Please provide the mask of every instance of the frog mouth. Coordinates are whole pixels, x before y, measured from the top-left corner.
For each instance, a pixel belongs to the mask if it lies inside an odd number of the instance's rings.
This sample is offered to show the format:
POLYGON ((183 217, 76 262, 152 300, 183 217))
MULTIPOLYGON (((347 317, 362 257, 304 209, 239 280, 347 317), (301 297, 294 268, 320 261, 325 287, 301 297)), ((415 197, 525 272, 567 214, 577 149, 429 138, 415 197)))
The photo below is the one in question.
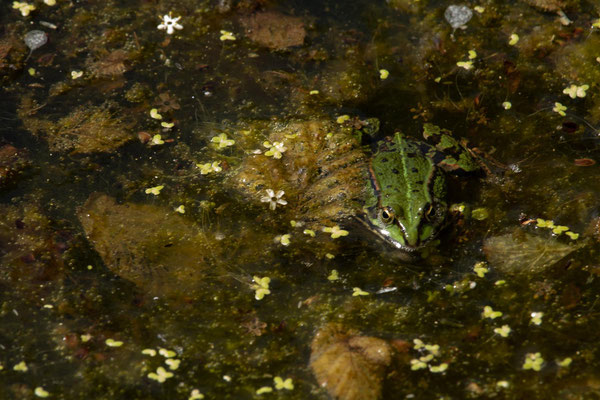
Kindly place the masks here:
POLYGON ((370 232, 377 237, 383 242, 387 244, 400 251, 407 253, 416 253, 426 245, 425 243, 421 243, 417 246, 409 246, 396 240, 390 235, 389 231, 377 225, 373 224, 367 216, 359 217, 357 215, 356 220, 358 221, 370 232))

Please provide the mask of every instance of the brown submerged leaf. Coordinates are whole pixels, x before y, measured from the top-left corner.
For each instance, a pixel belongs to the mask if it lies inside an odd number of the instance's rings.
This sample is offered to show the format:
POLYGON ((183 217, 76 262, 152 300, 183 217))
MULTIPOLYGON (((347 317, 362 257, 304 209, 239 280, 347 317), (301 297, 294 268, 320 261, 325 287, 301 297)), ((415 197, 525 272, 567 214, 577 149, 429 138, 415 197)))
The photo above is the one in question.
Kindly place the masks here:
POLYGON ((301 18, 288 16, 275 12, 261 12, 242 19, 242 23, 246 29, 246 35, 253 41, 270 49, 281 50, 289 47, 303 45, 306 34, 301 18))
POLYGON ((311 345, 310 366, 320 386, 326 389, 333 398, 341 400, 376 400, 380 398, 385 369, 391 363, 392 349, 386 341, 375 337, 359 336, 357 332, 349 330, 337 324, 329 324, 318 331, 311 345))
POLYGON ((551 238, 546 239, 518 230, 514 231, 516 232, 489 238, 485 241, 483 249, 491 265, 504 273, 511 274, 520 274, 535 275, 541 273, 569 254, 582 246, 582 242, 575 242, 568 244, 563 243, 551 238))
POLYGON ((563 0, 523 0, 532 6, 540 9, 544 11, 559 11, 566 6, 566 2, 563 0))
POLYGON ((167 209, 153 205, 129 203, 119 204, 112 198, 103 194, 96 193, 91 195, 85 204, 79 209, 77 214, 88 238, 109 269, 123 278, 133 282, 153 294, 172 296, 186 296, 193 295, 206 275, 208 269, 214 266, 214 241, 207 237, 191 222, 167 209))
POLYGON ((95 60, 89 59, 86 64, 92 74, 97 77, 107 78, 121 75, 129 69, 129 54, 124 50, 119 49, 103 55, 103 56, 95 60))

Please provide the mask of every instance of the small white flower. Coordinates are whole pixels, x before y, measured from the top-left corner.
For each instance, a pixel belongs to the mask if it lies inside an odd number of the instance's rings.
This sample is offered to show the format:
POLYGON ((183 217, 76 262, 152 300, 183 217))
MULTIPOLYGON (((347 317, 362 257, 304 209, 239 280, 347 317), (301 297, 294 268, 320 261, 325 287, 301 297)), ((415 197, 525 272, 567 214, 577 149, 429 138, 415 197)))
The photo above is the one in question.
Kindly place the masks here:
POLYGON ((283 190, 280 190, 275 193, 272 189, 266 189, 266 191, 267 195, 260 198, 261 202, 268 202, 271 210, 275 210, 277 205, 278 204, 282 205, 286 205, 287 201, 282 198, 285 193, 283 190))
POLYGON ((156 27, 160 30, 166 30, 169 35, 174 33, 175 28, 176 29, 180 30, 184 27, 182 25, 178 24, 178 22, 181 18, 180 16, 175 18, 171 18, 171 13, 167 14, 169 15, 164 15, 162 19, 162 23, 156 27))

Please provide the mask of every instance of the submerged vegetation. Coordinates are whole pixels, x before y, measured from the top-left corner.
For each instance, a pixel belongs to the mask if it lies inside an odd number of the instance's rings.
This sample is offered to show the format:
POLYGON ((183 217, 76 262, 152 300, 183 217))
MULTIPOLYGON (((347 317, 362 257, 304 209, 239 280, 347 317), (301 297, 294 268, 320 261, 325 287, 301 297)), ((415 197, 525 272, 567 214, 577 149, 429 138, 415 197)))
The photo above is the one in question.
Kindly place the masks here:
POLYGON ((0 4, 0 332, 0 392, 9 398, 211 399, 290 398, 296 399, 487 398, 582 399, 598 397, 600 265, 600 178, 600 6, 593 0, 477 0, 454 3, 439 0, 319 1, 235 0, 113 1, 28 0, 0 4), (373 166, 371 156, 398 131, 415 142, 433 138, 445 156, 429 155, 447 170, 449 215, 440 234, 408 262, 369 230, 362 218, 373 166), (465 154, 478 161, 464 168, 465 154))

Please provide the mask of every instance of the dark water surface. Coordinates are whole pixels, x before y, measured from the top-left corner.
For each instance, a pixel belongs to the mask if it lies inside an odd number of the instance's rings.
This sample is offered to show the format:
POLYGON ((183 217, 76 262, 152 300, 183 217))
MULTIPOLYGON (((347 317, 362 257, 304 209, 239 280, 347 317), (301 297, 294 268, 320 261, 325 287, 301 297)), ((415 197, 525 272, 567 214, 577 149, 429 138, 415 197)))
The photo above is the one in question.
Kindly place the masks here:
POLYGON ((400 399, 529 398, 592 399, 600 397, 600 261, 600 172, 600 6, 593 0, 485 0, 464 2, 473 15, 463 28, 453 29, 443 16, 451 2, 436 0, 347 1, 194 0, 56 1, 55 6, 34 0, 0 5, 0 399, 230 399, 279 398, 400 399), (490 169, 478 175, 450 174, 448 200, 458 210, 420 260, 404 262, 359 224, 370 146, 399 130, 419 141, 426 122, 448 130, 490 169), (22 38, 33 29, 47 33, 48 42, 31 52, 22 38), (378 132, 358 142, 352 131, 372 126, 375 117, 380 123, 378 132), (183 29, 157 29, 169 13, 183 29))

